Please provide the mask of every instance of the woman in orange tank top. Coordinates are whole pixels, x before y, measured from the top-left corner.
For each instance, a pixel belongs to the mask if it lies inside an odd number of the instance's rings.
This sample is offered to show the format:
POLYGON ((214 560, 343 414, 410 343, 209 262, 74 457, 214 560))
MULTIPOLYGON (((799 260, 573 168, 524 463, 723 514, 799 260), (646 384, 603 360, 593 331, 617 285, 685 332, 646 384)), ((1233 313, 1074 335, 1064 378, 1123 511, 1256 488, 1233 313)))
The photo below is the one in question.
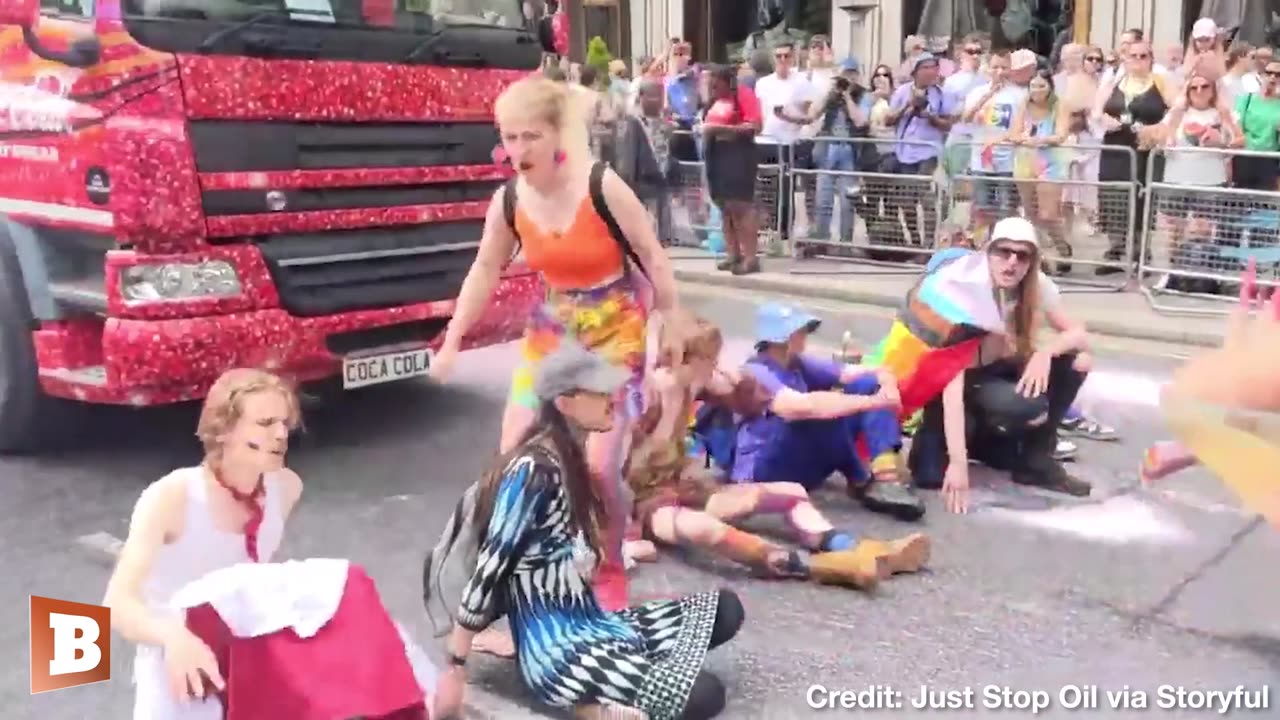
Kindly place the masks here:
MULTIPOLYGON (((463 284, 454 314, 435 362, 434 377, 448 377, 464 337, 486 307, 503 269, 519 247, 529 267, 539 273, 547 288, 546 300, 531 316, 522 345, 522 362, 516 371, 503 421, 501 452, 519 445, 539 408, 532 390, 532 368, 567 336, 633 374, 617 406, 613 431, 593 434, 587 442, 588 461, 599 482, 597 490, 611 510, 606 536, 606 558, 594 576, 597 598, 606 609, 622 609, 628 601, 621 549, 630 507, 622 490, 621 471, 630 424, 639 413, 649 316, 670 317, 678 302, 672 266, 656 235, 644 206, 620 177, 607 169, 599 182, 603 201, 643 267, 634 269, 593 203, 590 191, 593 161, 590 155, 583 110, 568 86, 536 76, 513 83, 496 101, 495 113, 506 153, 519 174, 513 228, 508 225, 504 202, 505 189, 499 190, 489 207, 477 257, 463 284)), ((678 332, 672 349, 684 355, 678 332)))

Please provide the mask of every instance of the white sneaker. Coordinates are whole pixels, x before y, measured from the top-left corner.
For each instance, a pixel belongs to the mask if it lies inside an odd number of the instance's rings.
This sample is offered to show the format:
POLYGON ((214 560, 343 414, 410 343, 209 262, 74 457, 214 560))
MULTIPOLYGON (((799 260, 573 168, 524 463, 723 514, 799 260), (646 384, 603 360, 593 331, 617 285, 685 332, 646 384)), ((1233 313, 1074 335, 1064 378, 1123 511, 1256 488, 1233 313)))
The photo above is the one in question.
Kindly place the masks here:
POLYGON ((1059 461, 1065 461, 1074 459, 1078 453, 1079 449, 1076 444, 1068 440, 1059 439, 1053 453, 1053 459, 1059 461))

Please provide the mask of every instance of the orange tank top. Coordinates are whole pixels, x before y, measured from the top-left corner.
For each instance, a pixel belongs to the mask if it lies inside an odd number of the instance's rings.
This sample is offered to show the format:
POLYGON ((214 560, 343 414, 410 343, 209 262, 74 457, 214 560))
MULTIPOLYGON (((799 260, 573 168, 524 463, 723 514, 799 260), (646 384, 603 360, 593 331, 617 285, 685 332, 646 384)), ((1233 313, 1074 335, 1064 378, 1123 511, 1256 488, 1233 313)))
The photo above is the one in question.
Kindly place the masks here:
POLYGON ((588 196, 581 203, 568 229, 564 233, 544 231, 517 207, 514 225, 521 239, 526 261, 530 268, 540 273, 547 284, 558 289, 582 289, 595 287, 621 274, 624 269, 623 253, 588 196))

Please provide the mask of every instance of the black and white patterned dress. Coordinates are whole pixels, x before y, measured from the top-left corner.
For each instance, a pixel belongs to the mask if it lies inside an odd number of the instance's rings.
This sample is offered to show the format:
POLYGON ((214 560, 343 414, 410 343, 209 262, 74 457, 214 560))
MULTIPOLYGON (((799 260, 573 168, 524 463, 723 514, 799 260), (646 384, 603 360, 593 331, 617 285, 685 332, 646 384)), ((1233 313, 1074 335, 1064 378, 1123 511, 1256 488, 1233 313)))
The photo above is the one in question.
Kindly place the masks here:
POLYGON ((683 710, 707 652, 717 612, 719 593, 714 591, 690 595, 680 599, 653 601, 614 614, 603 611, 592 594, 582 566, 590 567, 594 560, 570 520, 571 506, 557 458, 541 446, 531 445, 508 465, 499 483, 493 516, 480 548, 475 572, 463 592, 457 623, 475 632, 483 629, 504 612, 508 617, 523 678, 530 689, 546 704, 563 707, 611 702, 645 711, 652 720, 675 720, 683 710))

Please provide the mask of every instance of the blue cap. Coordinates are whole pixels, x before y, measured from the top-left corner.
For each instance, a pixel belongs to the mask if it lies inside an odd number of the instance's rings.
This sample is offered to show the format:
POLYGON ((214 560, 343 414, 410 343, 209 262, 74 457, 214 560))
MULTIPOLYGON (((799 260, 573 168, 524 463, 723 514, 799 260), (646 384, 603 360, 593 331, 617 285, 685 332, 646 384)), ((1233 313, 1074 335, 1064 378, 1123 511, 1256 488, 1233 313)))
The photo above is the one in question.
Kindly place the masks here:
POLYGON ((940 62, 937 57, 930 53, 925 52, 917 56, 913 64, 912 70, 913 74, 922 65, 931 63, 936 65, 940 62))
POLYGON ((818 328, 821 322, 817 317, 795 307, 778 303, 768 303, 758 307, 755 338, 758 343, 769 343, 782 344, 787 342, 794 333, 801 330, 812 332, 818 328))
POLYGON ((856 58, 850 57, 842 61, 840 68, 841 71, 847 71, 860 72, 861 68, 860 62, 856 58))

